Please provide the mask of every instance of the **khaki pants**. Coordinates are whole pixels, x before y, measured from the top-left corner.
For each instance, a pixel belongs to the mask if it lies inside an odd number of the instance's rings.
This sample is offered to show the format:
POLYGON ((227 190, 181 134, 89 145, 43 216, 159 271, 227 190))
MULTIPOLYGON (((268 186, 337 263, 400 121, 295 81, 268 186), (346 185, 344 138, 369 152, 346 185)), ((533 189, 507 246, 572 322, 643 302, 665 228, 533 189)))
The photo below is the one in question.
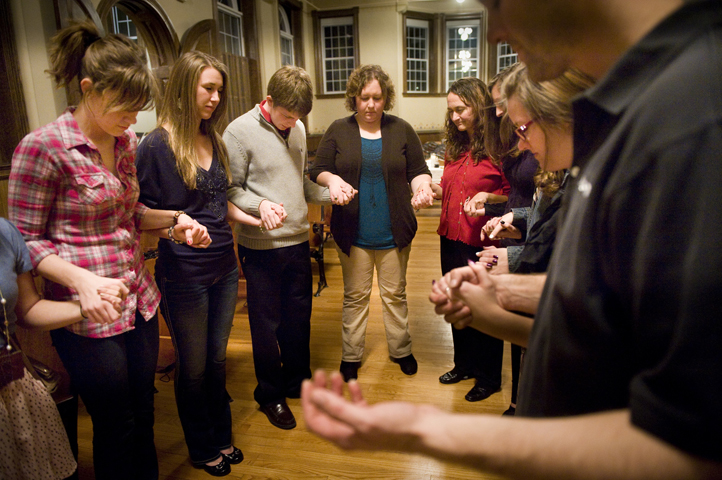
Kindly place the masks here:
POLYGON ((389 353, 392 358, 401 358, 411 354, 411 341, 408 326, 408 312, 406 296, 406 272, 410 249, 410 245, 400 251, 396 248, 381 250, 369 250, 351 246, 350 256, 346 255, 337 247, 342 268, 344 285, 344 297, 342 319, 343 361, 352 362, 362 361, 364 351, 365 336, 369 312, 369 302, 372 289, 374 268, 377 272, 377 277, 383 309, 383 316, 389 353))

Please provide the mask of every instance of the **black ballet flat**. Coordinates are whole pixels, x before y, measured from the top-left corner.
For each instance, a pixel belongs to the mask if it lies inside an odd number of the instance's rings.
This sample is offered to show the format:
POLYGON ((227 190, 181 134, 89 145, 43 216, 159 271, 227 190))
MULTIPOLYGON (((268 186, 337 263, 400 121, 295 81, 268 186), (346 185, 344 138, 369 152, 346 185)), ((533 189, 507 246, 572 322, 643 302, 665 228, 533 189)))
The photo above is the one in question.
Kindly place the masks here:
POLYGON ((229 454, 221 453, 224 459, 230 464, 235 465, 241 463, 244 458, 243 454, 241 450, 234 446, 233 447, 233 451, 229 454))

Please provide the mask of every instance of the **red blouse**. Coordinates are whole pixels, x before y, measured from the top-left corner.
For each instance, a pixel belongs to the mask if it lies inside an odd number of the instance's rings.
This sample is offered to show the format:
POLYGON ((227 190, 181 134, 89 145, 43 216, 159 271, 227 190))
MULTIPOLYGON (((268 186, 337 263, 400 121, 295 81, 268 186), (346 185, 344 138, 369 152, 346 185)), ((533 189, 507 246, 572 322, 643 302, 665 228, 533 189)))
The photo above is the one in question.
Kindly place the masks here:
POLYGON ((443 189, 442 208, 440 216, 440 223, 437 233, 451 240, 456 240, 477 247, 493 245, 498 247, 498 241, 491 241, 487 238, 481 243, 480 236, 481 229, 492 216, 473 217, 467 216, 464 212, 464 203, 479 192, 483 191, 500 195, 508 195, 510 187, 500 168, 494 165, 488 157, 484 158, 475 165, 467 150, 460 159, 452 162, 446 161, 440 185, 443 189))

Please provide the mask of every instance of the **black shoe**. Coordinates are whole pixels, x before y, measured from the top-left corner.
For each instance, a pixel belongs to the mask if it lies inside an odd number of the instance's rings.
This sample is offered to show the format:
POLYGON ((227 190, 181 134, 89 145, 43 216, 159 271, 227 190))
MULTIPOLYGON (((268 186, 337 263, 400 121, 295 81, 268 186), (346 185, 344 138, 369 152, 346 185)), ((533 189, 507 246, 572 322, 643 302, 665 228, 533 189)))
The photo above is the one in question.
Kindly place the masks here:
POLYGON ((470 402, 475 402, 483 400, 487 398, 500 389, 493 389, 482 386, 478 383, 465 395, 465 399, 470 402))
POLYGON ((213 476, 219 477, 228 475, 231 471, 230 463, 226 460, 225 456, 221 455, 221 461, 217 464, 212 466, 206 465, 202 466, 205 471, 209 474, 213 476))
POLYGON ((416 374, 418 369, 418 364, 412 353, 406 356, 401 358, 391 358, 392 361, 400 365, 401 370, 404 374, 408 375, 412 375, 416 374))
POLYGON ((503 412, 502 416, 514 416, 515 414, 515 408, 514 406, 510 406, 505 412, 503 412))
POLYGON ((455 368, 450 371, 446 373, 439 377, 439 382, 443 384, 454 384, 467 379, 471 378, 470 375, 465 374, 456 368, 455 368))
POLYGON ((291 411, 285 402, 279 402, 277 403, 271 403, 260 407, 260 409, 268 418, 271 424, 279 428, 287 430, 292 429, 296 427, 296 421, 291 411))
POLYGON ((221 453, 224 459, 230 464, 235 465, 241 463, 244 457, 242 451, 233 445, 233 451, 229 454, 221 453))
POLYGON ((342 361, 339 370, 341 373, 345 382, 347 382, 352 379, 358 379, 358 370, 361 365, 361 361, 355 362, 350 362, 342 361))

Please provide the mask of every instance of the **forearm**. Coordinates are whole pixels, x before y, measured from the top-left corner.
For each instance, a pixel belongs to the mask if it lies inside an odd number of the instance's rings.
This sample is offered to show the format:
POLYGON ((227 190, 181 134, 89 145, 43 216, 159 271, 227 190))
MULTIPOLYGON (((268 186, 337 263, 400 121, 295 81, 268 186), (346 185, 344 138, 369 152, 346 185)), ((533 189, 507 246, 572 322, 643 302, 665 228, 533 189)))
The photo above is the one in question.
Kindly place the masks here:
POLYGON ((178 211, 172 210, 162 210, 150 209, 144 215, 140 223, 140 230, 154 230, 164 228, 168 228, 173 225, 182 220, 187 221, 191 220, 189 216, 183 215, 177 218, 175 216, 178 211))
POLYGON ((37 266, 36 271, 39 275, 51 281, 69 288, 77 289, 77 284, 80 278, 84 277, 90 274, 88 270, 77 266, 61 258, 54 254, 44 257, 37 266))
POLYGON ((416 193, 419 188, 425 183, 431 183, 432 179, 430 175, 426 174, 418 175, 411 180, 410 185, 413 193, 416 193))
POLYGON ((505 476, 514 479, 606 479, 610 478, 643 479, 719 478, 722 466, 689 456, 635 427, 629 421, 629 411, 623 410, 574 417, 546 419, 511 418, 483 415, 458 415, 431 410, 422 412, 412 429, 417 440, 408 444, 408 450, 505 476))
POLYGON ((325 171, 318 174, 315 181, 319 185, 329 187, 334 180, 336 181, 343 182, 343 181, 339 176, 327 171, 325 171))
POLYGON ((495 285, 498 302, 503 308, 507 310, 532 314, 536 313, 541 295, 546 279, 546 274, 506 274, 494 276, 495 285))
POLYGON ((17 277, 18 289, 18 299, 15 310, 19 325, 25 328, 34 329, 50 330, 62 327, 83 320, 79 302, 65 301, 61 302, 42 299, 38 293, 31 272, 25 272, 17 277))
POLYGON ((245 212, 239 208, 232 202, 228 201, 227 204, 227 211, 226 220, 234 222, 257 226, 261 226, 261 219, 245 212))
POLYGON ((508 197, 504 195, 501 195, 489 193, 487 197, 487 199, 486 203, 491 204, 496 204, 503 203, 508 201, 508 197))

